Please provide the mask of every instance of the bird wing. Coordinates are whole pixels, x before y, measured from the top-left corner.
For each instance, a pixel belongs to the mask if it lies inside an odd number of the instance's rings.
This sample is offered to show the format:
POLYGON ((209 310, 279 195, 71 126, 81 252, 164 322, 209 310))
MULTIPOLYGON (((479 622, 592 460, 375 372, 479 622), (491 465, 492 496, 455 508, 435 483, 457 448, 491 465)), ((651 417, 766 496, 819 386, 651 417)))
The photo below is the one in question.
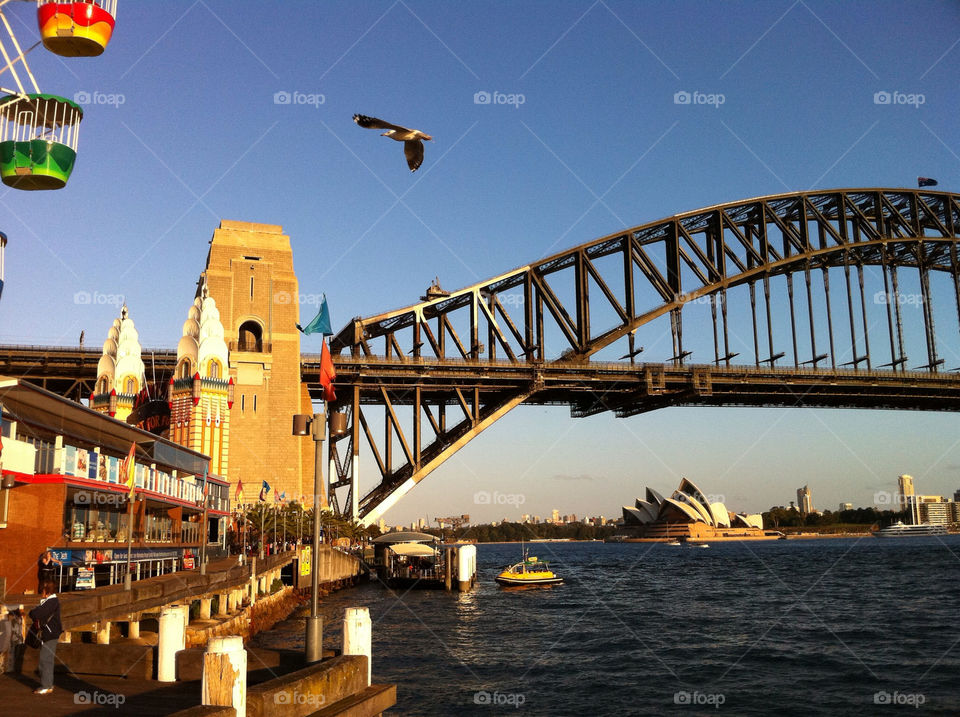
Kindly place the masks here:
POLYGON ((354 121, 361 127, 371 129, 391 129, 400 132, 412 132, 409 129, 375 118, 359 114, 353 116, 354 121))
POLYGON ((422 164, 424 156, 424 148, 423 143, 419 140, 409 140, 404 142, 404 152, 408 166, 412 172, 417 170, 422 164))

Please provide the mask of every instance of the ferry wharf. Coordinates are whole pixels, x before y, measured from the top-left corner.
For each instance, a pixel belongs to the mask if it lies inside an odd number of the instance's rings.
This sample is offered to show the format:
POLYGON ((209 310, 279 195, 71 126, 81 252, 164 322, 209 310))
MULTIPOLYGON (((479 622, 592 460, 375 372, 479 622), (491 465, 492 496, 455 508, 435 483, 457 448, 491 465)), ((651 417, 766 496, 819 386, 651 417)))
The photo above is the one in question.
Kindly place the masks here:
MULTIPOLYGON (((53 694, 35 695, 38 650, 26 649, 19 671, 0 676, 0 712, 13 715, 178 715, 377 715, 396 703, 396 686, 370 684, 371 634, 367 610, 350 608, 344 620, 344 655, 326 651, 320 661, 308 664, 302 651, 245 649, 243 639, 287 617, 304 599, 294 585, 277 585, 284 567, 292 563, 294 584, 303 584, 295 551, 238 564, 237 557, 206 564, 206 571, 183 571, 134 582, 129 591, 120 585, 61 595, 62 620, 65 631, 58 646, 53 694)), ((357 583, 364 571, 362 563, 352 556, 320 545, 318 576, 322 594, 357 583)), ((21 602, 28 611, 36 595, 5 595, 6 604, 21 602)))

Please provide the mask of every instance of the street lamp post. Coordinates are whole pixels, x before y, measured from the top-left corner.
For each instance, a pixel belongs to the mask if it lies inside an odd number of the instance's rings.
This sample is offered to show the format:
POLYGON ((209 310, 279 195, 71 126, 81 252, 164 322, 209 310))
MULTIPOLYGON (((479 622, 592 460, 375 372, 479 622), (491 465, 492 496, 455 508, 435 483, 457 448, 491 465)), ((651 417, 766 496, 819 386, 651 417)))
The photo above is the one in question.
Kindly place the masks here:
POLYGON ((313 536, 311 554, 311 613, 306 622, 305 656, 308 664, 322 660, 322 620, 319 614, 319 545, 321 525, 321 515, 320 504, 323 493, 322 454, 322 445, 325 437, 326 417, 324 412, 311 415, 300 414, 293 417, 293 434, 302 436, 310 434, 315 444, 313 536))

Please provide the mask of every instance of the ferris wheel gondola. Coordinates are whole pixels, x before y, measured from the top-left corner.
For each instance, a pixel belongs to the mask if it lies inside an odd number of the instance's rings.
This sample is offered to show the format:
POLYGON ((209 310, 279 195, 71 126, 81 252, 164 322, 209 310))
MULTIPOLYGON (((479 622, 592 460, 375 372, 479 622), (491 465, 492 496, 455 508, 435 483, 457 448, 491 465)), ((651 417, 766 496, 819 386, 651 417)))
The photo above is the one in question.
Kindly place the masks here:
POLYGON ((79 127, 83 112, 79 105, 65 98, 47 94, 27 94, 23 95, 9 95, 0 99, 0 179, 5 185, 24 190, 38 190, 59 189, 66 185, 76 161, 79 127))
POLYGON ((43 44, 50 51, 63 57, 90 57, 102 54, 110 40, 115 26, 117 0, 37 0, 38 24, 43 44))

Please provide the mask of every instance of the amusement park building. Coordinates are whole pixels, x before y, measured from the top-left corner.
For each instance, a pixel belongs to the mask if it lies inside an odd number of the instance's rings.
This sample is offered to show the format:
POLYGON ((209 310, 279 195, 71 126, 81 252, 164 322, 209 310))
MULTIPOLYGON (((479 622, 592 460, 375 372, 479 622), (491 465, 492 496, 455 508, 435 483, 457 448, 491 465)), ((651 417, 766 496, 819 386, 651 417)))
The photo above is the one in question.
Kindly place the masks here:
POLYGON ((645 499, 636 499, 634 507, 623 506, 624 528, 631 540, 657 542, 680 540, 698 541, 732 539, 769 539, 778 537, 779 533, 763 531, 762 517, 758 514, 747 515, 729 512, 723 502, 711 501, 696 485, 684 477, 676 491, 667 499, 651 488, 646 489, 645 499))
MULTIPOLYGON (((59 589, 75 588, 80 577, 88 580, 86 586, 122 582, 126 573, 128 550, 135 579, 191 567, 199 553, 203 536, 204 478, 209 457, 47 391, 21 379, 0 377, 0 486, 0 575, 5 579, 0 592, 12 593, 37 590, 37 558, 41 552, 51 549, 64 565, 58 575, 59 589), (135 444, 133 506, 121 466, 135 444)), ((207 555, 212 556, 225 553, 230 494, 226 480, 207 474, 207 555)))

